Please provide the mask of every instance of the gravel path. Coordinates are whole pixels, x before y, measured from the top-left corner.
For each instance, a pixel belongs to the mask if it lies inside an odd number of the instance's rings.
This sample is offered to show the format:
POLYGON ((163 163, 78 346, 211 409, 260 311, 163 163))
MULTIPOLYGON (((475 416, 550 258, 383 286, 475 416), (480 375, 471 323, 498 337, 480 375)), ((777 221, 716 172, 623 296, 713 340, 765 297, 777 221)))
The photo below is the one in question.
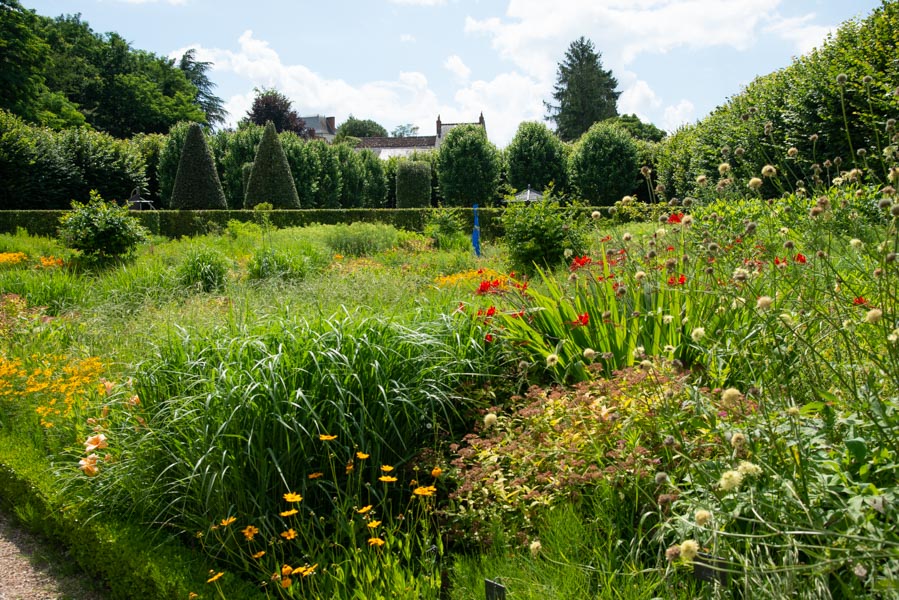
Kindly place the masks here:
POLYGON ((67 563, 64 552, 50 543, 28 532, 10 518, 4 511, 0 511, 0 600, 103 600, 103 595, 89 579, 67 563))

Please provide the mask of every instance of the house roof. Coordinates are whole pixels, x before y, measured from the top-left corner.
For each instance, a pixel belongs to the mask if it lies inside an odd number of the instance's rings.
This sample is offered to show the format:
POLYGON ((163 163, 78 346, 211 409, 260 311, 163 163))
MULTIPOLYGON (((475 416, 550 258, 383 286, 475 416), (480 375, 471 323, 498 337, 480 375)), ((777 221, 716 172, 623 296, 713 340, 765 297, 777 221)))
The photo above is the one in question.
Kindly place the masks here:
POLYGON ((357 148, 434 148, 436 144, 436 136, 411 136, 409 137, 371 137, 361 138, 357 148))
POLYGON ((328 118, 322 115, 316 115, 312 116, 299 117, 305 122, 305 127, 314 129, 317 134, 329 134, 333 135, 336 134, 336 129, 330 125, 328 118))

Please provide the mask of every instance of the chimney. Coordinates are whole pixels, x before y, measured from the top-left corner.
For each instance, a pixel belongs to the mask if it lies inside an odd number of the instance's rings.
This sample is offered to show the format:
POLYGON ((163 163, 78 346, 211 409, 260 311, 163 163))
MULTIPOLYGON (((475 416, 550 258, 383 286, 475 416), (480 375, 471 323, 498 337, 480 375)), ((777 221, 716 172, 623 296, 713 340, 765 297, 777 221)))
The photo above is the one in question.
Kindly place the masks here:
POLYGON ((442 123, 441 120, 440 115, 438 115, 436 123, 436 134, 439 139, 441 136, 442 123))
POLYGON ((482 111, 480 114, 479 120, 479 124, 486 129, 484 116, 482 111))
POLYGON ((328 133, 334 133, 336 132, 335 121, 335 117, 333 116, 329 116, 331 117, 326 117, 326 122, 328 130, 328 133))

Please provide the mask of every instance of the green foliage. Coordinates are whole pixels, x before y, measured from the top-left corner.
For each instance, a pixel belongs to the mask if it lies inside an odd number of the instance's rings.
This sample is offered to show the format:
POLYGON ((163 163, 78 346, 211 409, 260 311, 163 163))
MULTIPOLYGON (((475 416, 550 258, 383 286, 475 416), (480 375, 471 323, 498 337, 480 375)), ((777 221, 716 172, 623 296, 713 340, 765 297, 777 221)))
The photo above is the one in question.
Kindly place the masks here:
POLYGON ((92 191, 90 201, 86 204, 72 202, 72 211, 66 213, 60 219, 59 237, 66 246, 82 253, 89 261, 104 262, 113 259, 128 257, 146 237, 146 232, 136 219, 130 215, 128 209, 111 201, 106 202, 96 192, 92 191))
POLYGON ((340 207, 341 190, 343 185, 341 177, 340 164, 337 154, 337 150, 323 140, 312 140, 308 144, 315 153, 319 167, 317 185, 314 194, 313 208, 335 209, 340 207))
POLYGON ((565 54, 564 61, 558 65, 557 78, 553 94, 556 105, 544 103, 549 113, 548 118, 556 122, 556 133, 565 141, 574 141, 581 137, 594 123, 617 116, 617 100, 620 95, 615 89, 619 84, 610 71, 602 69, 601 54, 596 51, 592 41, 583 37, 572 42, 565 54))
POLYGON ((357 208, 363 205, 365 181, 365 167, 360 156, 353 148, 346 144, 335 144, 331 146, 335 150, 339 166, 342 185, 339 202, 341 208, 357 208))
POLYGON ((292 132, 283 132, 278 135, 292 175, 301 207, 311 208, 315 206, 315 198, 319 185, 319 178, 321 174, 321 166, 319 160, 319 156, 314 147, 292 132))
POLYGON ((244 206, 251 207, 263 202, 269 202, 276 208, 294 209, 300 208, 299 199, 285 154, 277 135, 274 124, 270 122, 266 126, 262 139, 259 144, 253 164, 253 169, 248 180, 244 206))
POLYGON ((180 122, 173 126, 168 133, 165 143, 160 151, 157 171, 159 183, 160 208, 172 208, 171 198, 187 134, 191 124, 190 122, 180 122))
POLYGON ((324 241, 335 253, 354 256, 368 256, 397 246, 403 237, 402 232, 391 226, 378 223, 371 223, 356 222, 346 225, 336 225, 328 228, 324 236, 324 241))
POLYGON ((176 276, 179 285, 202 292, 208 292, 221 291, 225 287, 230 267, 230 261, 221 253, 215 250, 204 248, 198 248, 189 252, 177 269, 176 276))
MULTIPOLYGON (((245 165, 252 164, 259 144, 263 136, 264 127, 246 123, 235 131, 223 131, 216 134, 216 147, 220 149, 217 153, 219 157, 218 165, 220 170, 221 180, 229 207, 252 208, 244 205, 244 200, 246 193, 246 181, 244 170, 245 165)), ((289 147, 285 145, 285 153, 289 147)), ((309 206, 304 202, 301 206, 309 206)), ((297 190, 301 191, 298 185, 297 190)))
POLYGON ((252 256, 247 266, 248 277, 252 279, 281 279, 291 281, 302 280, 308 276, 318 272, 327 264, 328 258, 319 247, 308 243, 303 244, 292 244, 289 250, 270 248, 261 248, 256 250, 252 256))
POLYGON ((437 209, 429 213, 424 230, 424 234, 431 238, 436 248, 447 250, 464 250, 470 248, 471 241, 465 231, 466 226, 458 209, 437 209))
POLYGON ((213 90, 216 86, 209 78, 207 74, 213 63, 205 61, 198 61, 195 56, 196 50, 192 48, 184 52, 178 63, 178 67, 197 90, 194 102, 205 113, 205 121, 208 126, 224 125, 227 112, 224 108, 224 102, 221 98, 214 95, 213 90))
POLYGON ((263 88, 262 90, 257 89, 255 98, 246 118, 249 123, 265 127, 270 121, 278 133, 285 131, 291 131, 302 137, 309 137, 309 132, 304 122, 292 108, 292 102, 283 94, 274 89, 263 88))
POLYGON ((140 156, 145 167, 146 186, 141 193, 142 198, 150 200, 157 209, 161 207, 159 174, 160 156, 167 142, 167 136, 160 134, 139 134, 128 140, 140 156))
POLYGON ((384 127, 372 120, 366 119, 364 120, 356 118, 351 114, 345 122, 338 126, 335 142, 339 142, 346 137, 362 138, 373 137, 388 137, 388 132, 384 127))
POLYGON ((634 114, 628 115, 620 115, 603 120, 605 123, 618 126, 628 132, 635 140, 649 142, 659 142, 667 136, 666 132, 660 129, 651 123, 644 123, 634 114))
POLYGON ((3 41, 4 67, 0 72, 0 109, 8 111, 32 121, 37 120, 37 111, 36 100, 46 88, 43 75, 49 59, 50 49, 45 40, 35 33, 39 17, 32 11, 26 9, 16 0, 3 0, 0 4, 0 37, 3 41))
POLYGON ((570 173, 571 181, 579 196, 590 204, 598 206, 610 206, 625 195, 634 191, 634 178, 638 171, 636 144, 628 133, 619 128, 601 123, 597 123, 578 141, 571 156, 570 173))
POLYGON ((183 210, 220 210, 227 209, 227 204, 214 162, 200 124, 191 123, 183 146, 178 169, 172 191, 171 204, 172 208, 183 210))
POLYGON ((362 204, 364 208, 387 208, 388 185, 387 176, 385 170, 384 162, 369 149, 364 149, 359 153, 365 173, 365 177, 363 189, 362 204))
POLYGON ((523 190, 529 187, 540 192, 552 182, 557 189, 564 188, 566 181, 566 163, 562 143, 544 124, 536 122, 525 122, 520 125, 515 136, 505 151, 505 158, 508 182, 515 190, 523 190))
POLYGON ((431 167, 426 163, 408 160, 402 160, 397 163, 396 172, 396 208, 422 208, 431 206, 431 167))
POLYGON ((466 124, 452 128, 446 136, 440 147, 437 159, 437 168, 440 188, 446 204, 452 206, 470 206, 474 204, 486 205, 493 199, 499 180, 501 165, 500 155, 497 149, 487 138, 485 129, 478 125, 466 124))
POLYGON ((509 257, 515 268, 533 274, 535 267, 556 266, 563 263, 568 256, 584 254, 588 246, 586 219, 574 210, 561 208, 557 201, 545 197, 542 201, 530 203, 515 203, 506 208, 502 218, 505 234, 503 238, 509 250, 509 257))

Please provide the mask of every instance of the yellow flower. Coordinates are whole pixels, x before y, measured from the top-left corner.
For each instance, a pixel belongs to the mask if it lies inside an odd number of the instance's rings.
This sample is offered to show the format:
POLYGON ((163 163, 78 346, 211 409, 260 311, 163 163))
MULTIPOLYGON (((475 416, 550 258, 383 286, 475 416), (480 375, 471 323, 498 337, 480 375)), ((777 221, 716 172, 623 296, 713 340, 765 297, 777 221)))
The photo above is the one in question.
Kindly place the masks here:
POLYGON ((264 551, 259 551, 252 555, 252 558, 257 559, 258 559, 265 555, 266 552, 264 551))
POLYGON ((379 476, 379 481, 386 483, 396 482, 398 478, 391 476, 381 476, 380 478, 379 476))
POLYGON ((436 488, 433 486, 423 486, 422 487, 418 487, 412 492, 416 495, 421 496, 433 496, 436 492, 436 488))
POLYGON ((303 568, 303 577, 305 577, 313 574, 318 566, 318 563, 317 563, 313 565, 312 566, 303 568))
POLYGON ((367 525, 368 528, 373 529, 377 527, 381 524, 381 521, 377 520, 372 520, 374 521, 370 521, 367 525))
POLYGON ((345 472, 348 476, 354 469, 354 465, 351 461, 346 464, 345 471, 345 472))
POLYGON ((293 568, 286 564, 284 564, 281 569, 281 573, 282 577, 286 577, 292 574, 293 572, 293 568))
POLYGON ((249 525, 243 529, 242 532, 245 537, 247 541, 252 541, 255 535, 259 533, 259 529, 252 525, 249 525))
POLYGON ((190 592, 188 598, 188 600, 195 600, 193 599, 200 597, 194 592, 190 592))
POLYGON ((384 545, 385 541, 381 538, 373 537, 368 540, 369 545, 372 546, 377 546, 379 547, 384 545))
POLYGON ((381 467, 381 471, 386 473, 390 472, 394 470, 394 467, 393 467, 389 465, 382 465, 381 467))
POLYGON ((297 537, 297 533, 293 528, 279 534, 287 540, 292 540, 296 538, 297 537))
POLYGON ((220 524, 223 528, 224 527, 228 526, 237 520, 235 516, 231 516, 221 520, 220 524))
POLYGON ((283 495, 284 500, 288 502, 298 502, 302 501, 302 495, 295 493, 291 492, 283 495))
POLYGON ((289 509, 291 510, 284 511, 280 513, 280 516, 285 517, 293 516, 299 512, 297 509, 289 509))
POLYGON ((370 455, 362 452, 361 451, 356 453, 357 458, 361 460, 365 460, 365 459, 369 458, 370 455))
POLYGON ((372 509, 372 505, 367 505, 357 510, 357 513, 362 514, 364 514, 368 512, 372 509))
POLYGON ((310 479, 317 479, 322 477, 324 473, 320 472, 314 472, 316 473, 309 474, 308 477, 310 479))
MULTIPOLYGON (((207 581, 207 583, 211 583, 216 581, 221 578, 224 574, 224 572, 220 572, 211 576, 207 581)), ((214 571, 210 571, 210 573, 214 573, 214 571)))
POLYGON ((439 477, 442 474, 443 470, 439 467, 434 467, 431 472, 431 476, 435 478, 439 477))
POLYGON ((335 435, 320 434, 318 438, 322 441, 331 441, 337 438, 337 436, 335 435))
POLYGON ((290 587, 292 583, 292 579, 288 577, 283 577, 280 584, 282 588, 286 588, 290 587))

